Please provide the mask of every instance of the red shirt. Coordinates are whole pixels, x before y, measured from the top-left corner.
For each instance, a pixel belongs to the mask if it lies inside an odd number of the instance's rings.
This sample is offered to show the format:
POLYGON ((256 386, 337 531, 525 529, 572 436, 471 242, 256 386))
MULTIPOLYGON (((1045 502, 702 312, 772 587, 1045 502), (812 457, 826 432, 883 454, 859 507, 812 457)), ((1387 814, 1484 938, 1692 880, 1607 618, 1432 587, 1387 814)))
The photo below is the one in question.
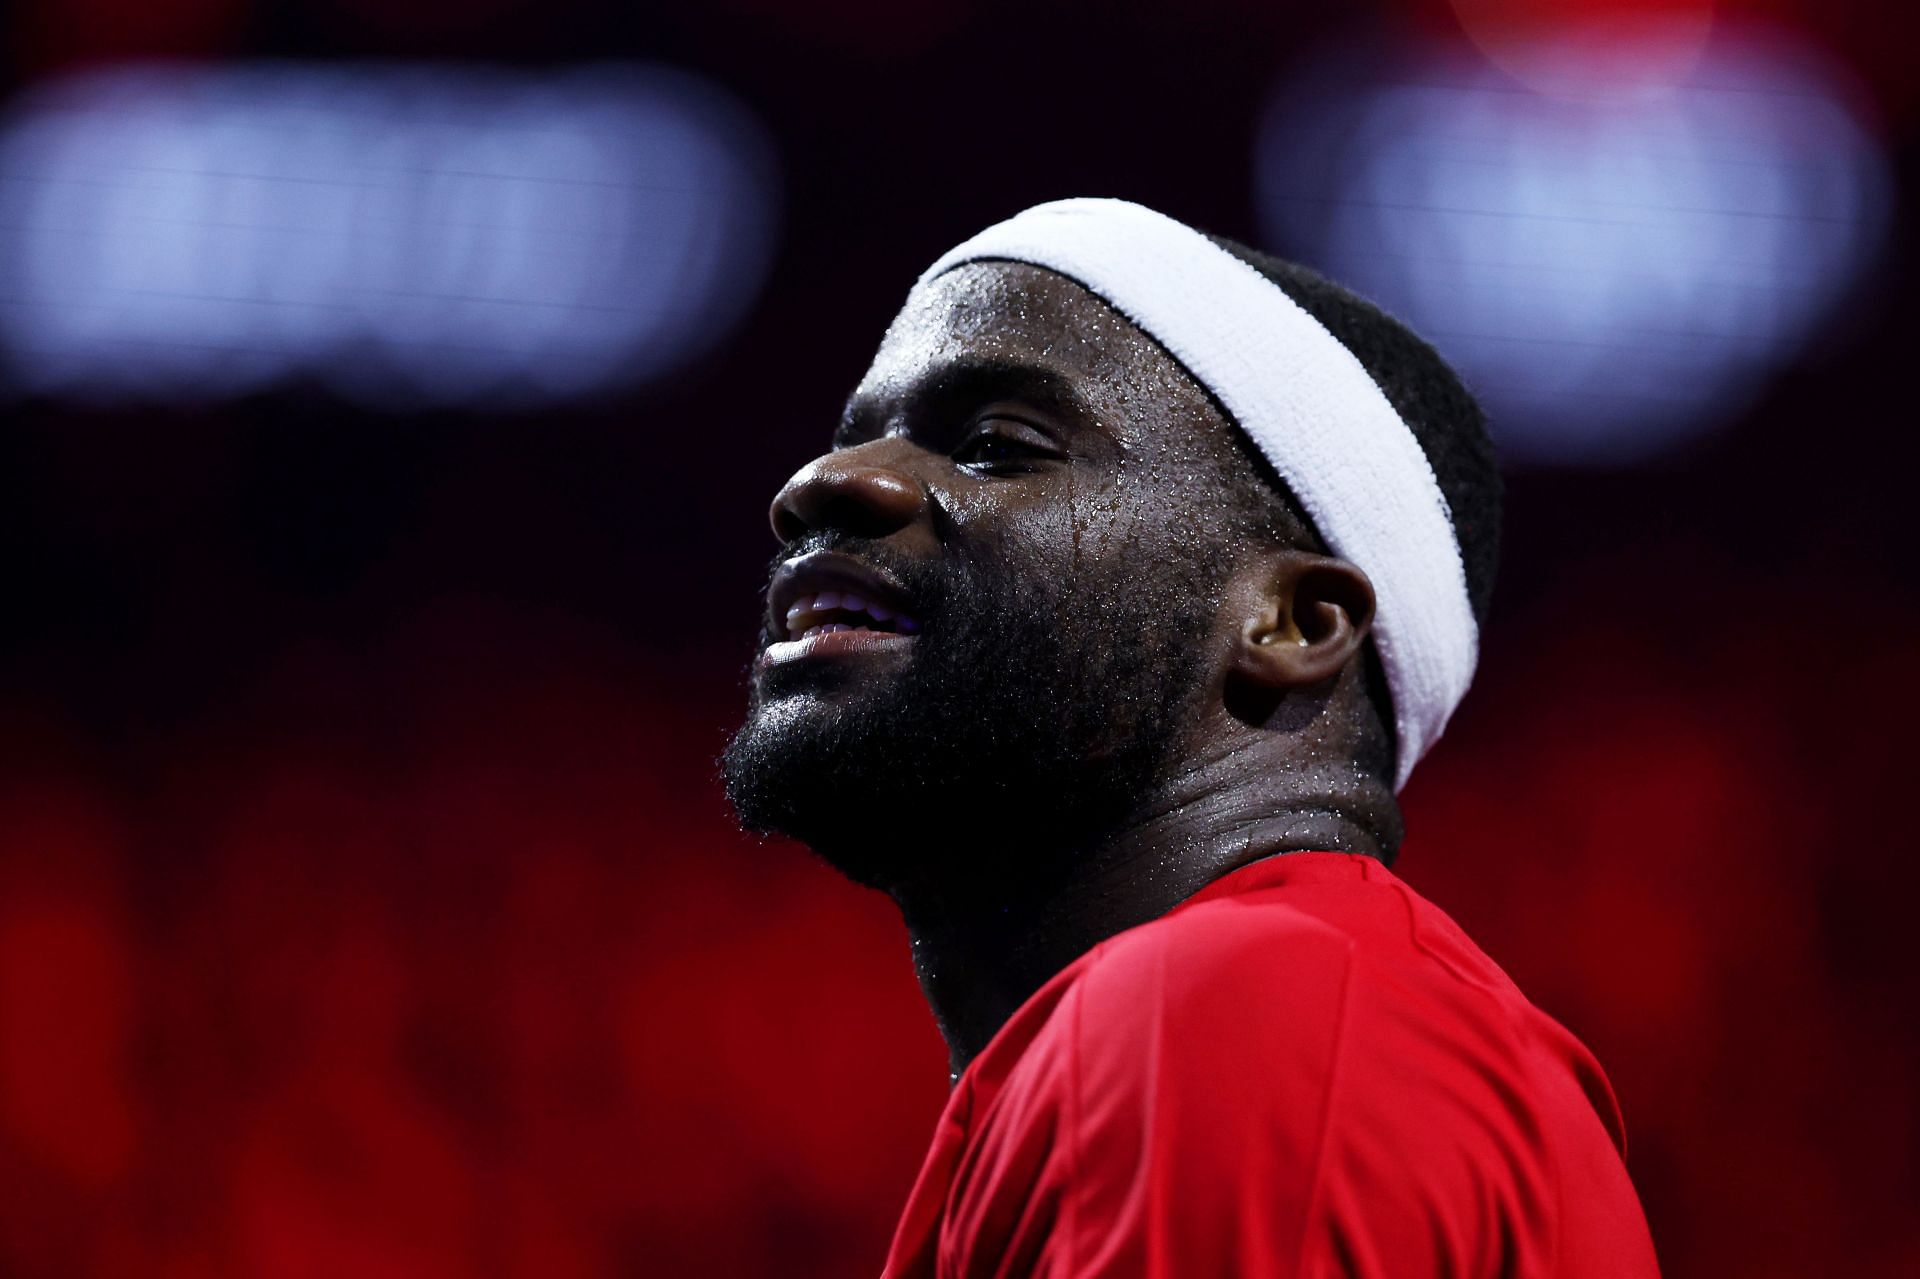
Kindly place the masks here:
POLYGON ((1070 965, 1024 1004, 959 1078, 899 1225, 883 1279, 1208 1279, 1215 1276, 1535 1277, 1631 1279, 1658 1274, 1644 1217, 1623 1165, 1624 1133, 1616 1100, 1596 1060, 1573 1036, 1536 1008, 1451 920, 1375 860, 1334 852, 1275 855, 1223 877, 1164 917, 1112 937, 1070 965))

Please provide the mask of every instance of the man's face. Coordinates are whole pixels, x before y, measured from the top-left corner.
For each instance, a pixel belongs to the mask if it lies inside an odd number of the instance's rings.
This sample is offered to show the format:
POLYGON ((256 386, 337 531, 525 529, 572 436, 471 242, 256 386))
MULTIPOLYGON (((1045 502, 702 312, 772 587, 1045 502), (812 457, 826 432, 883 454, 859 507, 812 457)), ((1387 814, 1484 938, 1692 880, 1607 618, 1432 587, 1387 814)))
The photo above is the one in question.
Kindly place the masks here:
POLYGON ((729 797, 746 826, 799 838, 860 882, 897 888, 954 856, 990 860, 977 832, 1016 830, 1025 849, 1084 841, 1134 812, 1162 771, 1178 759, 1218 677, 1226 632, 1217 615, 1234 537, 1220 494, 1220 444, 1230 428, 1200 388, 1151 339, 1079 286, 1043 269, 979 263, 951 271, 915 294, 887 332, 828 452, 797 474, 776 500, 773 520, 783 541, 751 681, 750 713, 723 760, 729 797))

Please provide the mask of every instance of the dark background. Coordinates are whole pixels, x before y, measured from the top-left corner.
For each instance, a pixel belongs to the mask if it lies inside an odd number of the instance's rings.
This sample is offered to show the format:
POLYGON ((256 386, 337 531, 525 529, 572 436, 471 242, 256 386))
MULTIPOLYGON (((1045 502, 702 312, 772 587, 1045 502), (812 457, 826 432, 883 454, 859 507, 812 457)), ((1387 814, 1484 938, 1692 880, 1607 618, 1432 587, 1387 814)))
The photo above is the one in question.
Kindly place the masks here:
MULTIPOLYGON (((523 414, 373 413, 300 386, 234 403, 102 410, 16 396, 0 434, 0 1274, 26 1276, 836 1275, 874 1273, 945 1092, 944 1058, 887 902, 842 884, 796 848, 755 844, 732 831, 711 763, 737 718, 775 487, 817 449, 914 272, 960 237, 1035 200, 1119 194, 1257 243, 1249 153, 1267 90, 1330 34, 1360 26, 1441 38, 1454 20, 1444 3, 930 4, 740 0, 672 7, 594 0, 256 5, 240 0, 27 0, 8 19, 11 85, 123 56, 475 59, 540 66, 630 56, 691 68, 731 88, 773 133, 784 200, 772 272, 748 318, 698 364, 613 401, 523 414)), ((1920 719, 1920 612, 1911 493, 1914 238, 1905 223, 1829 340, 1768 380, 1754 406, 1711 437, 1630 468, 1515 470, 1502 579, 1475 692, 1405 795, 1411 835, 1399 866, 1606 1063, 1628 1117, 1631 1167, 1673 1275, 1920 1274, 1920 997, 1912 973, 1911 729, 1920 719)), ((1888 5, 1737 5, 1794 25, 1856 70, 1903 194, 1915 173, 1914 29, 1888 5)))

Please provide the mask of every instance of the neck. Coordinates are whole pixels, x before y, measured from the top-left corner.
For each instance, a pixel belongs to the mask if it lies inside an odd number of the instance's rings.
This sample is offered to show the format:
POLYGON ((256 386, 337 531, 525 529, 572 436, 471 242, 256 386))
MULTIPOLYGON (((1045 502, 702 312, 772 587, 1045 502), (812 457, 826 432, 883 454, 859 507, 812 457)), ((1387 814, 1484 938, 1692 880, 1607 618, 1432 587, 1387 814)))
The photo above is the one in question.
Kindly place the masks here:
POLYGON ((1078 845, 1049 836, 1046 847, 1033 846, 1015 829, 971 830, 955 840, 954 856, 931 857, 930 864, 961 868, 891 890, 909 930, 918 978, 949 1049, 951 1071, 956 1079, 1017 1008, 1051 977, 1101 941, 1171 910, 1217 878, 1265 857, 1296 850, 1337 850, 1379 857, 1398 837, 1398 813, 1389 789, 1346 765, 1278 764, 1255 750, 1226 748, 1193 762, 1169 780, 1124 824, 1078 845), (991 876, 965 874, 981 864, 964 853, 994 847, 991 876))

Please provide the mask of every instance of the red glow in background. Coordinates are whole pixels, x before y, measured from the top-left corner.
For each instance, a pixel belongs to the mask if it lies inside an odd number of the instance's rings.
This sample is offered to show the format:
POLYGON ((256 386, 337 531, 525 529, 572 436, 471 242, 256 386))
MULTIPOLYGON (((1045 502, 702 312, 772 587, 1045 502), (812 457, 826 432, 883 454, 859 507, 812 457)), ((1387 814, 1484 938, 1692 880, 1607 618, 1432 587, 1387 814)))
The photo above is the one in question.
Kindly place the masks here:
MULTIPOLYGON (((816 450, 912 273, 957 237, 1034 199, 1112 190, 1249 237, 1247 141, 1271 72, 1336 21, 1328 6, 1206 4, 1177 23, 1159 7, 944 5, 930 18, 846 0, 805 16, 744 0, 702 17, 585 3, 397 21, 378 5, 101 4, 28 4, 16 17, 15 84, 78 60, 133 54, 675 59, 733 86, 775 128, 790 201, 776 273, 746 327, 700 367, 617 403, 532 417, 378 416, 293 391, 222 407, 108 412, 16 403, 0 437, 0 575, 10 597, 0 667, 0 1274, 11 1276, 824 1276, 875 1272, 945 1092, 944 1053, 911 976, 903 931, 885 900, 843 884, 800 851, 735 832, 712 763, 738 716, 774 487, 816 450)), ((1773 380, 1761 401, 1708 443, 1627 472, 1531 471, 1514 476, 1504 575, 1474 694, 1406 794, 1410 836, 1398 868, 1599 1054, 1622 1097, 1634 1171, 1668 1273, 1752 1278, 1920 1274, 1920 1009, 1909 942, 1916 870, 1910 732, 1920 717, 1920 592, 1911 515, 1911 320, 1884 302, 1912 284, 1910 232, 1828 346, 1773 380)), ((1776 5, 1860 71, 1902 183, 1914 173, 1910 78, 1892 74, 1885 12, 1776 5)))

